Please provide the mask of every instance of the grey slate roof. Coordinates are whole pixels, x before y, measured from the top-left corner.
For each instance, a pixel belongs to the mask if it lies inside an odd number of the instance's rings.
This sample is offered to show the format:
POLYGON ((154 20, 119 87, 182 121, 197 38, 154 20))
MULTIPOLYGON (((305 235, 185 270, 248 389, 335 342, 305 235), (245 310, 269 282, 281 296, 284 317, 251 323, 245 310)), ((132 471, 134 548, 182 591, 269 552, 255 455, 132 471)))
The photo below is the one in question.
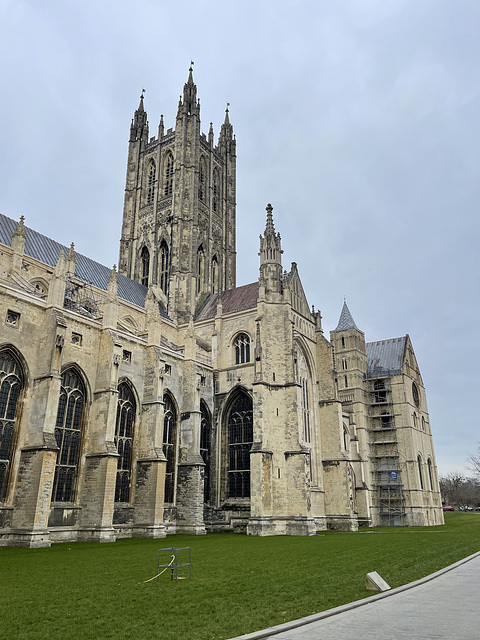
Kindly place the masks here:
POLYGON ((361 331, 356 325, 345 301, 344 302, 341 313, 337 327, 332 332, 338 332, 351 329, 354 329, 358 331, 361 331))
POLYGON ((379 341, 366 344, 367 364, 367 378, 372 378, 400 374, 402 370, 407 336, 379 341))
MULTIPOLYGON (((225 291, 221 294, 222 309, 222 313, 226 314, 256 307, 258 296, 258 282, 253 283, 225 291)), ((206 302, 197 314, 195 320, 203 320, 215 317, 217 308, 217 303, 219 294, 213 294, 207 298, 206 302)))
MULTIPOLYGON (((59 254, 63 250, 66 257, 69 248, 43 235, 32 229, 25 227, 26 237, 24 253, 29 256, 52 267, 56 265, 59 254)), ((76 267, 75 272, 76 277, 102 290, 107 290, 111 269, 81 254, 75 252, 76 267)), ((147 287, 118 273, 118 297, 132 303, 143 308, 147 291, 147 287)), ((12 219, 0 214, 0 243, 11 247, 11 240, 18 223, 12 219)), ((161 315, 168 317, 164 310, 160 307, 161 315)))

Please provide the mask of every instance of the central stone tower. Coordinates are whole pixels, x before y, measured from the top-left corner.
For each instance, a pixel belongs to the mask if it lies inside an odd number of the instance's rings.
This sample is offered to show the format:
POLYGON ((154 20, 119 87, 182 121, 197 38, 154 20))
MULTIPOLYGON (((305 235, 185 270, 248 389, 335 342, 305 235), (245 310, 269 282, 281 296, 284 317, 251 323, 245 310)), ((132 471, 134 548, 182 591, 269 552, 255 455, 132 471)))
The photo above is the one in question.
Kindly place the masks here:
POLYGON ((188 322, 208 294, 222 292, 236 286, 236 250, 235 246, 236 214, 236 144, 227 108, 216 146, 211 122, 208 136, 200 132, 200 106, 191 66, 188 78, 179 101, 175 129, 164 130, 163 115, 160 119, 157 137, 149 137, 149 125, 144 107, 143 92, 131 123, 122 231, 120 246, 119 272, 151 288, 170 318, 180 323, 188 322))

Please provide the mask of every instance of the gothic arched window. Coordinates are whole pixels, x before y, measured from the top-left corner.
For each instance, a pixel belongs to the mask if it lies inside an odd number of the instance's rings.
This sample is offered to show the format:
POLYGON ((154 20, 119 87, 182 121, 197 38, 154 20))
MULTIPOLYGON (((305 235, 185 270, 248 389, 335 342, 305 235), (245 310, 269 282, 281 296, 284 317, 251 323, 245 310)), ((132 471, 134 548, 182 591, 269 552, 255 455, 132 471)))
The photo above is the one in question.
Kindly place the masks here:
POLYGON ((155 164, 152 159, 148 165, 147 174, 147 204, 153 203, 154 199, 155 188, 156 168, 155 164))
POLYGON ((59 448, 55 470, 52 498, 53 502, 72 502, 75 497, 75 483, 77 475, 81 441, 86 394, 85 386, 80 376, 75 369, 70 368, 63 373, 62 377, 55 429, 56 444, 59 448))
POLYGON ((297 361, 298 381, 300 385, 300 400, 299 404, 301 408, 302 436, 304 442, 309 443, 311 442, 310 410, 310 390, 309 379, 310 379, 308 366, 306 358, 302 350, 300 348, 297 352, 297 361))
POLYGON ((205 464, 204 471, 204 502, 207 503, 210 498, 210 458, 211 436, 211 422, 210 413, 203 399, 200 404, 201 414, 200 448, 200 454, 205 464))
POLYGON ((200 293, 204 291, 205 269, 205 257, 203 247, 201 244, 197 251, 197 293, 200 293))
POLYGON ((0 352, 0 501, 3 501, 6 495, 10 471, 13 460, 15 443, 15 436, 17 428, 17 404, 21 391, 24 386, 24 380, 21 368, 13 354, 8 350, 4 350, 0 352))
POLYGON ((173 192, 174 165, 173 155, 168 151, 164 163, 164 196, 171 196, 173 192))
POLYGON ((420 485, 421 490, 425 489, 424 488, 424 485, 422 471, 422 462, 421 457, 422 456, 418 455, 417 460, 418 469, 420 485))
POLYGON ((121 382, 118 387, 118 397, 115 436, 115 444, 119 455, 117 466, 115 497, 115 502, 129 502, 130 498, 131 477, 132 471, 132 457, 134 430, 136 407, 135 398, 130 386, 125 382, 121 382))
POLYGON ((253 443, 253 407, 251 398, 244 392, 240 392, 233 404, 228 414, 227 424, 228 438, 228 497, 233 498, 250 498, 250 450, 253 443))
POLYGON ((164 422, 163 451, 167 460, 165 482, 165 494, 164 501, 167 503, 174 503, 174 495, 176 471, 176 451, 177 429, 177 413, 173 402, 169 394, 164 394, 164 422))
POLYGON ((234 343, 235 349, 235 364, 242 364, 250 362, 250 337, 244 333, 240 333, 236 338, 234 343))
POLYGON ((141 282, 144 286, 148 286, 149 281, 150 259, 149 250, 144 246, 141 252, 141 282))
POLYGON ((432 466, 432 462, 430 458, 428 458, 427 463, 427 464, 429 479, 430 488, 433 492, 433 481, 432 466))
POLYGON ((200 160, 199 171, 199 177, 198 196, 201 201, 206 201, 207 179, 207 175, 206 164, 203 156, 200 160))
POLYGON ((214 256, 212 260, 212 293, 217 293, 218 291, 218 261, 216 256, 214 256))
POLYGON ((212 207, 214 212, 219 212, 219 202, 220 186, 219 173, 216 168, 213 173, 213 190, 212 197, 213 195, 212 207))
POLYGON ((162 241, 160 248, 160 288, 167 296, 168 290, 169 263, 169 249, 165 241, 162 241))

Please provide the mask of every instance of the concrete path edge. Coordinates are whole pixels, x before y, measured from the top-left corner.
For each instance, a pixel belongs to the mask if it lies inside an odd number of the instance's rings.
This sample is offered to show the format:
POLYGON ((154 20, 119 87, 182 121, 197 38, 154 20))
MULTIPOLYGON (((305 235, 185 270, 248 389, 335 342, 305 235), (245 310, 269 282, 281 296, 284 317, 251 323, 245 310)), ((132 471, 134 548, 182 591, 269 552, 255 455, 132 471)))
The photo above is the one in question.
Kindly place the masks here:
POLYGON ((426 583, 466 563, 471 560, 480 556, 480 551, 479 551, 455 563, 416 581, 401 586, 394 589, 343 605, 312 615, 285 623, 266 629, 250 633, 230 639, 231 640, 261 640, 281 633, 290 630, 360 607, 370 604, 378 600, 383 599, 426 583))

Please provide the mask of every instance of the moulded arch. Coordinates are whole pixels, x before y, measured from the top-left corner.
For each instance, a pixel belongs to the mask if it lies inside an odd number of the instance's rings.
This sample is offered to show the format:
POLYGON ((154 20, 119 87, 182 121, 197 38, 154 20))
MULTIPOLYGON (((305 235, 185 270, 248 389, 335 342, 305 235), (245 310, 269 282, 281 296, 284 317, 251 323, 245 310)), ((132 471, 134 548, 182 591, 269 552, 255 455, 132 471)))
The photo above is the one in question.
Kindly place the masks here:
POLYGON ((85 388, 86 400, 86 404, 91 405, 93 400, 93 394, 91 386, 87 376, 83 370, 78 363, 74 362, 70 362, 62 366, 61 373, 62 378, 67 371, 71 369, 75 371, 80 378, 85 388))
POLYGON ((119 379, 117 385, 117 389, 121 384, 125 384, 128 386, 134 397, 136 405, 136 412, 138 412, 138 409, 141 405, 140 397, 135 386, 131 380, 127 377, 124 376, 119 379))
POLYGON ((296 335, 294 339, 294 348, 297 347, 301 350, 306 361, 312 381, 317 378, 315 377, 316 371, 315 362, 313 356, 309 347, 304 337, 300 335, 296 335))

